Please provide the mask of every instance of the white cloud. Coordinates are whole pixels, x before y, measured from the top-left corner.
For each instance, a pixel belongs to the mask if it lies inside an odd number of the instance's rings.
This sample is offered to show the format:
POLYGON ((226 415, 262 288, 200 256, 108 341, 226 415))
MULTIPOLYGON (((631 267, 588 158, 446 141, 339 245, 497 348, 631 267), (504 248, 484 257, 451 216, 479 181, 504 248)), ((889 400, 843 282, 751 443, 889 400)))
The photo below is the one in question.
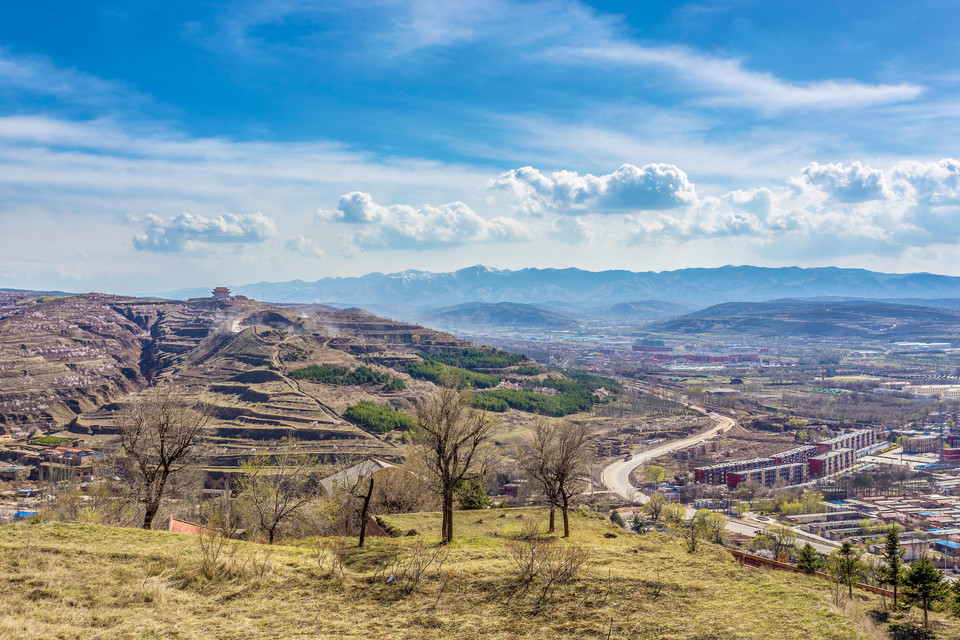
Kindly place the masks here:
POLYGON ((812 163, 785 181, 786 185, 773 189, 762 188, 733 191, 718 197, 705 197, 694 206, 654 216, 627 216, 627 243, 684 242, 700 238, 741 236, 761 244, 813 255, 853 255, 871 253, 893 253, 937 243, 960 241, 960 162, 952 158, 934 162, 901 162, 883 171, 855 162, 849 165, 812 163))
POLYGON ((686 90, 707 95, 703 102, 710 106, 745 107, 766 111, 813 109, 861 108, 868 106, 908 101, 919 97, 924 92, 922 87, 910 84, 867 84, 851 80, 833 79, 810 82, 788 82, 769 73, 747 70, 739 59, 711 57, 684 47, 653 47, 617 40, 611 40, 598 46, 556 47, 544 52, 544 58, 554 62, 572 65, 598 64, 613 68, 648 68, 680 81, 686 90))
POLYGON ((314 241, 299 234, 289 238, 284 247, 289 251, 300 254, 309 258, 322 259, 325 255, 324 251, 314 243, 314 241))
POLYGON ((511 193, 518 201, 517 210, 528 215, 538 215, 549 212, 618 213, 641 210, 659 210, 670 209, 695 203, 697 199, 695 188, 684 172, 675 166, 667 164, 648 164, 641 168, 626 163, 613 173, 597 176, 569 171, 557 171, 548 176, 530 166, 505 172, 489 183, 490 188, 511 193))
POLYGON ((151 100, 121 83, 96 77, 74 69, 61 67, 44 57, 38 55, 20 56, 12 54, 6 47, 0 47, 0 93, 4 90, 16 90, 44 96, 50 96, 76 104, 91 105, 108 105, 130 107, 137 103, 144 103, 151 100))
POLYGON ((146 216, 147 227, 133 238, 134 247, 139 251, 172 252, 194 249, 201 243, 257 243, 277 235, 276 225, 272 219, 258 212, 251 214, 239 215, 228 213, 212 218, 185 213, 166 219, 151 214, 146 216))
POLYGON ((526 226, 516 220, 500 217, 489 219, 482 217, 461 201, 437 206, 424 205, 418 209, 407 205, 380 205, 374 202, 371 195, 363 192, 352 192, 342 196, 335 211, 320 210, 318 220, 364 225, 363 229, 349 236, 350 242, 360 249, 436 249, 474 243, 519 241, 529 239, 530 234, 526 226))
POLYGON ((887 187, 884 172, 861 165, 859 161, 845 167, 839 163, 823 165, 813 162, 800 171, 799 176, 791 179, 790 183, 802 190, 812 188, 839 202, 852 203, 885 199, 891 195, 887 187))
POLYGON ((594 222, 585 220, 581 217, 569 216, 564 216, 554 220, 550 230, 552 236, 568 244, 580 244, 593 242, 599 235, 599 230, 594 222))

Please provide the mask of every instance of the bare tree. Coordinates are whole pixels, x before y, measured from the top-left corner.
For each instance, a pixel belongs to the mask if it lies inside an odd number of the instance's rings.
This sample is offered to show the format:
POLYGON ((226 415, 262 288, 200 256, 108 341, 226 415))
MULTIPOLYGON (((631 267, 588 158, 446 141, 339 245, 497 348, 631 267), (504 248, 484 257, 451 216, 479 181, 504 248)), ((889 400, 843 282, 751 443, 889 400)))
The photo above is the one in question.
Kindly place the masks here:
POLYGON ((291 439, 285 441, 280 452, 276 454, 261 452, 244 461, 241 466, 242 474, 237 482, 238 499, 246 505, 257 527, 267 533, 268 543, 273 544, 277 533, 283 524, 299 516, 319 496, 318 461, 315 456, 298 454, 296 441, 291 439))
POLYGON ((453 538, 453 515, 455 491, 462 480, 484 475, 490 462, 485 446, 497 428, 498 423, 485 413, 472 408, 472 396, 467 392, 460 392, 455 382, 446 382, 436 392, 419 403, 415 425, 411 432, 411 441, 433 489, 441 499, 442 525, 442 543, 449 543, 453 538))
POLYGON ((549 507, 548 533, 553 533, 555 529, 555 512, 560 503, 560 497, 554 473, 552 471, 552 459, 554 455, 554 430, 544 418, 539 418, 534 424, 532 436, 525 441, 520 447, 517 456, 521 471, 537 484, 549 507))
POLYGON ((181 390, 170 385, 146 391, 116 418, 122 453, 123 477, 133 492, 136 501, 144 510, 142 528, 150 529, 164 499, 176 489, 185 469, 196 463, 204 451, 201 445, 203 431, 211 417, 210 412, 187 399, 181 390))
POLYGON ((564 528, 563 537, 569 537, 569 520, 568 515, 570 499, 584 491, 589 483, 589 465, 593 454, 591 429, 584 423, 579 424, 565 421, 555 424, 553 439, 555 443, 550 467, 552 471, 558 492, 564 528))

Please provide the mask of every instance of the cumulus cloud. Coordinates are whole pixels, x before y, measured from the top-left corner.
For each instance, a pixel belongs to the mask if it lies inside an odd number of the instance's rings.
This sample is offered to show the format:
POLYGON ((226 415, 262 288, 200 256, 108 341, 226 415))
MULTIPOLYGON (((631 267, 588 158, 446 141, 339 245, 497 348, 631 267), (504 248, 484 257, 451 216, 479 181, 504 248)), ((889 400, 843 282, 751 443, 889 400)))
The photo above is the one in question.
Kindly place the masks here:
POLYGON ((613 173, 597 176, 569 171, 559 171, 546 175, 530 166, 505 172, 489 183, 490 188, 507 192, 518 200, 517 210, 528 215, 541 215, 548 212, 567 213, 619 213, 642 210, 660 210, 671 209, 695 203, 697 196, 694 186, 682 170, 671 164, 649 164, 642 167, 625 164, 613 173))
POLYGON ((134 236, 133 245, 138 251, 175 252, 192 249, 201 243, 257 243, 277 235, 276 225, 271 218, 258 212, 250 214, 239 215, 228 213, 212 218, 185 213, 166 219, 150 214, 145 217, 146 228, 134 236))
POLYGON ((625 218, 627 243, 679 242, 701 238, 741 236, 769 245, 800 247, 806 252, 821 245, 836 253, 893 252, 934 243, 960 241, 960 162, 952 158, 934 162, 901 162, 885 170, 877 169, 855 162, 849 165, 811 163, 780 187, 737 190, 719 196, 702 198, 693 206, 652 216, 631 215, 625 218))
POLYGON ((502 217, 488 219, 479 215, 461 201, 437 206, 424 205, 418 208, 407 205, 381 205, 374 202, 370 193, 352 192, 342 196, 335 211, 321 210, 317 218, 322 221, 339 222, 363 226, 360 230, 349 236, 350 243, 361 249, 407 249, 420 250, 450 247, 473 243, 522 241, 530 237, 529 230, 519 221, 502 217))
POLYGON ((307 257, 321 259, 325 256, 324 251, 315 244, 313 240, 307 238, 299 234, 289 238, 284 247, 289 251, 303 255, 307 257))
POLYGON ((845 167, 839 163, 822 165, 814 162, 802 169, 799 175, 789 180, 790 183, 802 190, 810 188, 820 191, 837 202, 851 203, 885 199, 890 196, 883 171, 864 166, 859 161, 845 167))

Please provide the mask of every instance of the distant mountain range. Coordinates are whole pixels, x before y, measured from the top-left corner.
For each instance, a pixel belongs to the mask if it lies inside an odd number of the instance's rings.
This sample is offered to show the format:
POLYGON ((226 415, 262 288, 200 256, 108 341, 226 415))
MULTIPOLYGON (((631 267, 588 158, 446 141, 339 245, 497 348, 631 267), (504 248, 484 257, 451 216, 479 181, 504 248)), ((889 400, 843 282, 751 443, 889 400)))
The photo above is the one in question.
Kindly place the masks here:
MULTIPOLYGON (((740 302, 719 304, 673 319, 646 326, 649 331, 668 334, 779 338, 851 338, 884 341, 920 341, 960 343, 960 311, 942 306, 922 306, 874 300, 788 300, 761 302, 740 302)), ((957 301, 937 300, 941 303, 957 301)))
MULTIPOLYGON (((300 280, 231 286, 234 291, 262 301, 351 305, 380 312, 402 311, 407 315, 419 315, 432 308, 451 306, 468 302, 542 304, 554 305, 571 303, 582 308, 654 300, 699 308, 730 301, 759 301, 787 298, 833 297, 879 299, 939 299, 960 298, 960 278, 926 273, 892 274, 859 269, 733 266, 714 268, 696 268, 659 272, 635 272, 616 270, 592 272, 579 269, 546 269, 498 270, 483 266, 476 266, 449 273, 434 273, 410 270, 392 274, 372 273, 361 277, 325 278, 310 283, 300 280)), ((210 296, 210 288, 177 290, 156 295, 178 299, 210 296)))
POLYGON ((447 329, 480 328, 488 327, 563 330, 571 330, 589 326, 640 325, 659 320, 675 318, 692 310, 688 307, 661 301, 652 300, 623 303, 598 307, 589 307, 581 304, 552 301, 538 305, 507 302, 492 303, 476 302, 432 309, 419 315, 415 320, 429 326, 447 329))

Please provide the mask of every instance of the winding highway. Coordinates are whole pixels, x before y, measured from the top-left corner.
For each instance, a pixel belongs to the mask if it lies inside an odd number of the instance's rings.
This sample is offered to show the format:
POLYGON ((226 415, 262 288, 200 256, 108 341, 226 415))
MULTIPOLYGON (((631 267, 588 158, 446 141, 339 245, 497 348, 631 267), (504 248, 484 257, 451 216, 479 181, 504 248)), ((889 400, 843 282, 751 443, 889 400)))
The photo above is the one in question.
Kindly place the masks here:
MULTIPOLYGON (((708 413, 709 417, 714 421, 715 425, 709 429, 681 439, 667 442, 655 447, 635 453, 629 461, 620 459, 605 467, 602 473, 602 482, 608 488, 632 503, 646 503, 650 497, 635 488, 629 480, 632 471, 646 462, 674 451, 696 445, 712 438, 734 426, 736 422, 733 418, 715 413, 708 413)), ((744 519, 731 518, 725 528, 732 532, 751 537, 771 523, 770 519, 747 514, 744 519)), ((796 527, 791 527, 797 535, 799 542, 809 542, 818 552, 828 554, 840 544, 804 532, 796 527)), ((694 513, 693 509, 687 508, 687 517, 691 517, 694 513)), ((690 405, 694 409, 705 411, 702 407, 690 405)))
MULTIPOLYGON (((708 413, 709 417, 714 421, 715 425, 709 429, 682 439, 672 441, 635 453, 629 461, 619 460, 606 467, 602 473, 602 481, 605 486, 629 501, 645 503, 649 498, 637 490, 630 482, 629 478, 632 471, 646 462, 674 451, 692 446, 708 440, 729 429, 736 424, 734 419, 717 413, 708 413)), ((705 411, 702 407, 690 406, 695 410, 705 411)))

